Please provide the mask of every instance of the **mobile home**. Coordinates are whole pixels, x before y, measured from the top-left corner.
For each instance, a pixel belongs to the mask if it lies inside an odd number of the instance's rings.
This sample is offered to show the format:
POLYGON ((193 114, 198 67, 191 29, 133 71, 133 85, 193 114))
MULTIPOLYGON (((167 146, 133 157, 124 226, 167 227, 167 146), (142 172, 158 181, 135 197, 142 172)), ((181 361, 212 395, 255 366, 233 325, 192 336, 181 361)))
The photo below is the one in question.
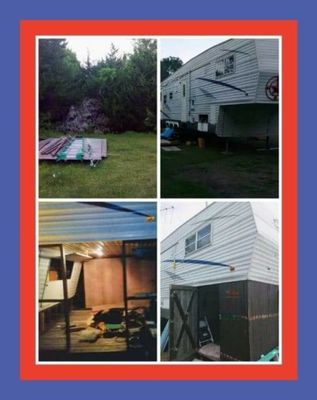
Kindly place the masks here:
POLYGON ((279 68, 279 44, 278 39, 230 39, 207 50, 193 58, 161 83, 161 119, 164 125, 168 126, 191 129, 200 132, 210 132, 222 137, 272 137, 278 135, 279 68))
POLYGON ((219 359, 226 361, 255 361, 278 345, 279 252, 278 213, 276 204, 260 202, 214 202, 178 228, 161 242, 161 314, 164 322, 169 321, 169 360, 183 360, 190 359, 198 352, 201 344, 200 331, 201 324, 207 322, 213 342, 218 348, 219 359))
POLYGON ((39 209, 38 291, 38 341, 40 361, 68 360, 89 361, 140 361, 156 360, 156 205, 152 203, 135 202, 111 203, 40 202, 39 209))

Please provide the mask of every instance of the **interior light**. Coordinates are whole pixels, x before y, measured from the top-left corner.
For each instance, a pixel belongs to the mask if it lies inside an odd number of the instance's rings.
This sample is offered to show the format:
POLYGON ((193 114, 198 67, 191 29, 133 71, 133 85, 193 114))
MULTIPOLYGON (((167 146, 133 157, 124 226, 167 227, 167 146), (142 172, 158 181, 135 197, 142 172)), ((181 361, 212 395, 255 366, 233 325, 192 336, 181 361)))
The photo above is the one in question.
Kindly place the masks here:
POLYGON ((96 255, 100 257, 101 256, 104 254, 102 249, 100 248, 96 250, 95 253, 96 255))

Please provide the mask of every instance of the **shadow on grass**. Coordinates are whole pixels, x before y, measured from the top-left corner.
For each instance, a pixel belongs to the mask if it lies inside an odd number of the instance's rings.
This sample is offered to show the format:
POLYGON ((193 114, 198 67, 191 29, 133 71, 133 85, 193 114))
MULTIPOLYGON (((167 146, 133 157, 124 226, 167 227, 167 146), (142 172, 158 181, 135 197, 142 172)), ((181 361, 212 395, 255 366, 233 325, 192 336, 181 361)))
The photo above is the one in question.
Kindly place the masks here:
POLYGON ((264 151, 258 151, 258 146, 263 150, 264 144, 258 141, 252 142, 231 141, 229 150, 230 154, 224 154, 224 141, 214 139, 207 142, 206 148, 201 149, 195 145, 187 146, 183 143, 179 146, 182 151, 178 152, 161 152, 161 196, 169 198, 177 197, 188 198, 200 197, 205 198, 278 198, 278 150, 264 151))

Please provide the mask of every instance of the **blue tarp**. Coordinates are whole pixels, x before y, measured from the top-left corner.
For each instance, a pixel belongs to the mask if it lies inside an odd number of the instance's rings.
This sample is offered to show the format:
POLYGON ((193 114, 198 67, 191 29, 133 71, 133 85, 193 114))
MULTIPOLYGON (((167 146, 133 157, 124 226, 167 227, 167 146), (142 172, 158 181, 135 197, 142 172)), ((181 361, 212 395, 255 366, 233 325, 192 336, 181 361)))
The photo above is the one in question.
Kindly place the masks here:
POLYGON ((161 139, 164 139, 169 140, 173 138, 174 134, 174 129, 170 128, 167 127, 161 134, 161 139))

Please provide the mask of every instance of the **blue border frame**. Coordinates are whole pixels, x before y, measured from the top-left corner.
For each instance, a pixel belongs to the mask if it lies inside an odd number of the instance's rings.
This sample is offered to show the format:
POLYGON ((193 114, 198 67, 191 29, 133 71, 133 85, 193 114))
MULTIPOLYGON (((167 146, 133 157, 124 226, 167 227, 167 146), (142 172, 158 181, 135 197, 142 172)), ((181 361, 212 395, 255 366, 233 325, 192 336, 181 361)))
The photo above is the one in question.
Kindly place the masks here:
POLYGON ((2 393, 14 399, 18 397, 47 400, 61 398, 89 399, 96 396, 121 398, 127 396, 139 399, 159 399, 163 397, 189 399, 199 396, 219 396, 223 399, 265 399, 270 398, 294 399, 315 397, 315 369, 313 364, 315 350, 314 307, 317 277, 315 255, 315 221, 316 185, 311 176, 316 164, 316 128, 313 120, 316 110, 314 95, 315 80, 310 73, 316 64, 316 46, 314 38, 316 34, 316 14, 312 3, 269 0, 264 2, 227 0, 222 2, 208 2, 201 0, 187 3, 181 0, 152 2, 143 0, 110 2, 74 0, 44 2, 40 0, 16 1, 1 4, 2 23, 0 27, 3 41, 1 68, 2 85, 1 108, 4 112, 1 119, 2 147, 8 150, 2 153, 2 226, 5 243, 2 254, 2 276, 3 284, 1 294, 2 305, 5 312, 1 331, 3 368, 2 375, 2 393), (18 181, 19 157, 19 19, 94 19, 106 19, 297 19, 299 23, 299 380, 294 382, 188 382, 82 382, 23 382, 19 380, 19 331, 24 328, 19 326, 18 257, 19 230, 19 192, 18 181))

